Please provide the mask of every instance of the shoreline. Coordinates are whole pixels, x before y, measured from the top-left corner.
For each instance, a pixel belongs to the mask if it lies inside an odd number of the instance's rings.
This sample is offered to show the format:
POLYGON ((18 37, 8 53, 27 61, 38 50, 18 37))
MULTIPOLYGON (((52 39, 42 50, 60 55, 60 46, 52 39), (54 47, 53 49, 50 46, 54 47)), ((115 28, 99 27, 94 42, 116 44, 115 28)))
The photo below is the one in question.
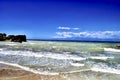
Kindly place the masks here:
POLYGON ((0 80, 67 80, 59 75, 48 75, 36 74, 23 70, 19 68, 7 65, 0 63, 0 80))

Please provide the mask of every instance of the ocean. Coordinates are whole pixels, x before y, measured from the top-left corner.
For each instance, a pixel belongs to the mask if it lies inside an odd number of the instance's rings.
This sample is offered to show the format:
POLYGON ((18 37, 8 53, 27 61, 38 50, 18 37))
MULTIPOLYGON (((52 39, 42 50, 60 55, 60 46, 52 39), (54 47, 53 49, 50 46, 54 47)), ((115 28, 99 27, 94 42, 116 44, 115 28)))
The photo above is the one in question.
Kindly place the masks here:
POLYGON ((36 74, 49 75, 59 75, 63 77, 68 80, 120 80, 120 50, 114 48, 118 45, 120 45, 120 43, 116 43, 108 42, 104 43, 100 42, 72 42, 48 41, 35 41, 29 40, 29 41, 21 43, 11 42, 0 42, 0 63, 8 65, 17 67, 22 69, 36 74))

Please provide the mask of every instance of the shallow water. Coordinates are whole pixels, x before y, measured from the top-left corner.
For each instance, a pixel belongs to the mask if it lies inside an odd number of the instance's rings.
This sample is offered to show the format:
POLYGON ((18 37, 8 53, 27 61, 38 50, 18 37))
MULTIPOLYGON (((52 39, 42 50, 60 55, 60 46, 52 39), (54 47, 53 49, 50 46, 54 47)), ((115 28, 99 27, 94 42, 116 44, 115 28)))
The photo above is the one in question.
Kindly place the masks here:
POLYGON ((118 49, 114 49, 115 46, 120 44, 118 43, 107 43, 87 42, 62 42, 42 41, 29 41, 21 44, 22 43, 6 42, 0 42, 0 63, 18 67, 24 69, 24 70, 32 72, 36 74, 53 75, 60 75, 70 80, 119 80, 120 78, 120 53, 118 49))

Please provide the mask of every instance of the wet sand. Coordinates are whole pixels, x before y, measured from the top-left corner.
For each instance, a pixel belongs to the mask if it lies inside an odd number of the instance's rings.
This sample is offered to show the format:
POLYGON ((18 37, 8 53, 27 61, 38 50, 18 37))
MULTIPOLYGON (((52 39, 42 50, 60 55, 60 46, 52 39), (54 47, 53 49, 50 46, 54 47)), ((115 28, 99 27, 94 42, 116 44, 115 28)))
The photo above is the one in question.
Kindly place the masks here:
POLYGON ((45 75, 35 74, 21 69, 16 67, 4 65, 2 64, 0 64, 0 80, 118 80, 120 79, 120 75, 105 73, 96 72, 90 71, 85 71, 84 73, 84 71, 80 73, 73 73, 67 74, 67 76, 65 79, 63 76, 59 75, 45 75))
POLYGON ((52 75, 46 75, 34 74, 30 72, 22 70, 22 69, 10 66, 4 65, 5 64, 0 64, 0 80, 67 80, 59 75, 50 76, 52 75))

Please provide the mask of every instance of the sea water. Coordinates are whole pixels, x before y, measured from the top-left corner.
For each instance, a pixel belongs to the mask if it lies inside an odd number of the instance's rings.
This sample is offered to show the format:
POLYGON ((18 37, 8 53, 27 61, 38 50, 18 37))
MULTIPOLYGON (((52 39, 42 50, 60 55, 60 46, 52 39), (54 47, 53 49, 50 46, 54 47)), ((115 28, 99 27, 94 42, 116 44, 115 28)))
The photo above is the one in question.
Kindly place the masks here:
POLYGON ((66 42, 48 41, 30 41, 21 43, 9 42, 0 42, 0 63, 12 66, 15 66, 24 70, 29 71, 36 74, 51 75, 59 75, 69 80, 120 80, 120 51, 119 49, 115 49, 115 46, 120 45, 120 43, 111 43, 91 42, 66 42))

